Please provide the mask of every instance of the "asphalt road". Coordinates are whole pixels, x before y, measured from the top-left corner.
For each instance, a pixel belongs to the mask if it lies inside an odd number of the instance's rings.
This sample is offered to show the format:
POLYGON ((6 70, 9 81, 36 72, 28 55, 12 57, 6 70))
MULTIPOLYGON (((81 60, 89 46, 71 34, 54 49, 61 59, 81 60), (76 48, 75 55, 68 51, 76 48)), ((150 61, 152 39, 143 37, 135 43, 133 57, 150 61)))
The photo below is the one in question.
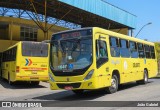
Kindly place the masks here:
MULTIPOLYGON (((160 79, 150 79, 148 84, 144 85, 137 85, 135 82, 127 84, 120 86, 119 91, 113 94, 107 94, 102 91, 104 90, 92 91, 86 91, 83 95, 79 96, 75 95, 72 91, 68 91, 60 90, 54 91, 50 90, 49 85, 49 83, 45 82, 41 82, 39 86, 31 86, 30 84, 26 83, 17 83, 11 86, 4 80, 0 80, 0 100, 3 101, 56 101, 57 105, 69 104, 72 106, 78 105, 82 105, 88 101, 93 101, 93 103, 88 103, 89 106, 95 105, 96 107, 95 102, 98 101, 128 101, 160 101, 160 79)), ((129 109, 146 109, 153 109, 157 109, 158 110, 160 108, 155 108, 147 107, 143 108, 143 107, 136 107, 132 108, 126 108, 129 109)), ((90 109, 94 110, 98 109, 94 107, 90 108, 91 107, 82 107, 78 108, 76 107, 77 110, 90 109)), ((121 107, 109 107, 109 109, 123 110, 125 108, 121 107)), ((72 109, 76 109, 72 107, 71 108, 67 107, 64 107, 60 109, 65 110, 72 109)), ((106 108, 104 107, 98 107, 98 108, 99 109, 106 110, 106 108)), ((49 106, 53 105, 50 103, 48 103, 48 107, 49 106)), ((126 107, 127 105, 131 103, 127 103, 126 102, 126 107)), ((58 107, 54 109, 59 109, 58 107)), ((40 110, 45 108, 43 108, 39 109, 40 110)), ((49 109, 53 109, 51 108, 46 108, 49 109)), ((32 108, 35 109, 37 108, 32 108)))

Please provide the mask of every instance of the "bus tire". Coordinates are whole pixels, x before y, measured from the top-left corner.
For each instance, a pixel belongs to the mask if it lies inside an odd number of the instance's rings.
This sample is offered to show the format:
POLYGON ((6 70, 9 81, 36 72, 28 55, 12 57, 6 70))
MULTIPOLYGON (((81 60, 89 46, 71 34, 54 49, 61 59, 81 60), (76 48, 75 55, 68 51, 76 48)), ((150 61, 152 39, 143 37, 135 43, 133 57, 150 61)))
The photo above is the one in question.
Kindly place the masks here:
POLYGON ((144 75, 142 80, 137 81, 138 84, 144 84, 148 83, 148 73, 146 69, 144 69, 144 75))
POLYGON ((41 81, 31 81, 31 85, 34 86, 38 86, 40 82, 41 81))
POLYGON ((110 94, 117 92, 118 88, 118 79, 117 75, 113 75, 111 81, 111 86, 106 88, 106 92, 110 94))
POLYGON ((8 73, 8 81, 9 85, 12 85, 13 83, 10 78, 10 73, 8 73))
POLYGON ((82 95, 84 92, 84 90, 73 90, 71 91, 77 95, 82 95))
POLYGON ((1 74, 0 78, 3 79, 2 72, 2 71, 1 69, 0 76, 1 74))

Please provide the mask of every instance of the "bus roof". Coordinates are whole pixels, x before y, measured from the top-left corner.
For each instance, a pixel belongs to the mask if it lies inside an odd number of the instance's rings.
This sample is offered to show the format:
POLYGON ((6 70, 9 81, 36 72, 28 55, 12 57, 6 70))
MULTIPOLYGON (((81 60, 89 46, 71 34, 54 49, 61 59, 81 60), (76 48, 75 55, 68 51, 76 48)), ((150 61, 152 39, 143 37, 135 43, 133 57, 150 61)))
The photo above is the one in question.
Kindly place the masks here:
POLYGON ((106 34, 111 36, 120 38, 133 41, 143 43, 150 45, 154 45, 154 43, 152 42, 147 41, 137 38, 130 36, 129 36, 122 34, 111 31, 97 27, 94 27, 93 29, 96 34, 98 32, 104 34, 108 33, 106 34))
MULTIPOLYGON (((24 42, 31 42, 38 43, 42 43, 40 42, 28 41, 20 41, 15 44, 9 47, 2 52, 4 52, 10 49, 15 47, 20 44, 24 42)), ((44 43, 46 42, 41 42, 44 43)), ((46 44, 48 44, 47 42, 46 44)))
POLYGON ((112 36, 117 37, 124 39, 131 40, 137 42, 144 43, 150 45, 154 45, 154 43, 152 42, 147 41, 137 38, 133 37, 118 33, 112 31, 97 27, 88 27, 84 28, 70 30, 67 30, 56 33, 51 36, 59 34, 64 33, 75 31, 79 31, 89 29, 93 29, 94 33, 98 33, 105 34, 112 36))

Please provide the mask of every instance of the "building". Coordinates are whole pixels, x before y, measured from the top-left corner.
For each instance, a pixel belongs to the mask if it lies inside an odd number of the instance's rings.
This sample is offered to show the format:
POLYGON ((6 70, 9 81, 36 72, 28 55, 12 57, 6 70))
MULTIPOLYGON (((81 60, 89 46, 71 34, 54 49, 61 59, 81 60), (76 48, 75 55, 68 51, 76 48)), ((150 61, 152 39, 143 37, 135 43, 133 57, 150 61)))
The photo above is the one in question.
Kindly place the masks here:
POLYGON ((61 27, 56 25, 51 28, 48 33, 48 38, 44 38, 44 34, 42 30, 31 20, 24 19, 20 18, 7 17, 1 16, 0 19, 0 52, 4 51, 6 48, 14 44, 19 41, 38 41, 40 42, 44 40, 50 39, 53 33, 58 32, 63 30, 67 30, 67 28, 61 27))
POLYGON ((74 0, 49 0, 51 1, 44 0, 38 1, 40 0, 0 0, 0 52, 2 52, 10 46, 14 44, 19 41, 41 41, 49 39, 53 33, 61 31, 75 28, 76 27, 70 28, 72 26, 66 26, 67 24, 70 25, 72 24, 77 26, 78 28, 81 27, 101 27, 107 29, 124 34, 128 35, 128 34, 130 30, 132 34, 132 29, 134 29, 136 24, 136 16, 126 11, 106 2, 103 0, 91 0, 93 1, 87 0, 76 1, 74 0), (63 20, 62 24, 64 24, 63 26, 59 25, 52 25, 56 23, 58 22, 56 21, 61 21, 63 20), (47 29, 47 27, 51 27, 52 26, 52 28, 47 29), (55 21, 57 22, 52 22, 55 21))

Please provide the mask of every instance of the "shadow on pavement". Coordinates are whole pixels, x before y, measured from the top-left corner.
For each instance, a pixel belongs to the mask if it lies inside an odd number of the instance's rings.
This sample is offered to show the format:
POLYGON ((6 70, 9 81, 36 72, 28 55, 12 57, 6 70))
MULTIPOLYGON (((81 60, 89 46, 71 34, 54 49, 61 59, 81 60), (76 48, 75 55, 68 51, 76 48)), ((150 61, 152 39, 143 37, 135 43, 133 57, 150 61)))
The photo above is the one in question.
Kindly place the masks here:
MULTIPOLYGON (((67 101, 82 100, 92 100, 103 96, 107 94, 103 89, 99 90, 91 91, 86 91, 82 94, 84 95, 77 95, 72 92, 73 91, 62 91, 55 93, 50 94, 37 97, 32 98, 32 99, 37 100, 48 100, 52 101, 50 100, 63 101, 67 101)), ((142 86, 134 82, 126 84, 120 86, 118 91, 121 91, 126 89, 133 88, 138 86, 142 86)), ((149 81, 149 83, 151 83, 154 81, 149 81)))
MULTIPOLYGON (((132 83, 128 83, 120 85, 119 86, 119 90, 117 91, 120 91, 131 88, 136 87, 143 85, 144 85, 146 84, 138 84, 135 82, 130 82, 132 83)), ((153 82, 154 81, 149 81, 146 85, 148 84, 153 82)))
POLYGON ((8 84, 7 80, 3 79, 0 79, 0 83, 4 88, 13 89, 23 89, 36 88, 47 88, 47 87, 40 85, 32 85, 28 82, 16 82, 11 85, 8 84))
POLYGON ((98 90, 96 91, 86 91, 82 94, 84 95, 77 95, 75 94, 71 91, 63 91, 56 93, 45 95, 37 97, 31 98, 33 99, 35 99, 38 100, 36 99, 41 100, 52 100, 63 101, 67 101, 82 100, 90 100, 95 99, 99 97, 104 96, 105 94, 102 90, 98 90))

